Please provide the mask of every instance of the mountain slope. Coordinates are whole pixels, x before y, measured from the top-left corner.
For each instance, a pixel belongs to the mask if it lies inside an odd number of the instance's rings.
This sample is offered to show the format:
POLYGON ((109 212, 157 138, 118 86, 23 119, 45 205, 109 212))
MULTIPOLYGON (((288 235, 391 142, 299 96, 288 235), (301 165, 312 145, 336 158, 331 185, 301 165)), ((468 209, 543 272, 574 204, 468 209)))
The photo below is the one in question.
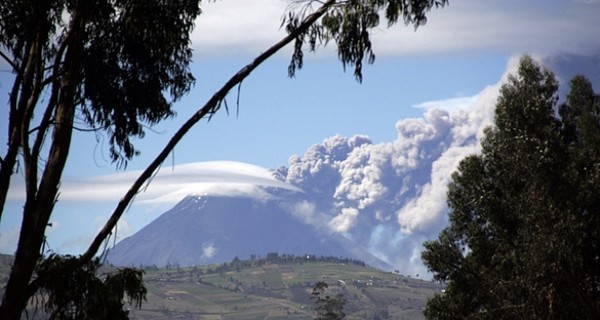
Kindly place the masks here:
POLYGON ((311 254, 321 256, 341 256, 363 261, 370 265, 389 270, 389 266, 341 235, 323 233, 293 217, 284 209, 286 201, 278 199, 263 200, 246 197, 197 197, 191 196, 186 198, 135 234, 121 241, 109 252, 107 260, 114 265, 149 265, 164 266, 174 263, 181 266, 202 265, 232 261, 233 257, 248 258, 252 255, 265 255, 271 252, 296 255, 311 254))

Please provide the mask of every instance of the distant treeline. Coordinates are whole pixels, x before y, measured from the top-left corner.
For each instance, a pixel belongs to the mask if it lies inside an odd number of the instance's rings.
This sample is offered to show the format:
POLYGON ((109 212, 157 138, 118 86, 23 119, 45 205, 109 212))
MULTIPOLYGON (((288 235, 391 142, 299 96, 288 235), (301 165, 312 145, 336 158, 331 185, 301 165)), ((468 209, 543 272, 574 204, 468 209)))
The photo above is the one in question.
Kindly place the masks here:
MULTIPOLYGON (((263 257, 259 255, 252 254, 248 260, 242 260, 235 256, 230 263, 226 262, 218 265, 200 267, 198 266, 191 267, 197 271, 202 271, 207 274, 214 273, 222 273, 232 271, 239 271, 246 268, 253 268, 262 266, 268 264, 275 264, 286 265, 301 264, 309 262, 316 262, 335 263, 356 265, 364 267, 367 265, 362 261, 348 258, 329 256, 320 256, 308 254, 297 256, 299 255, 287 254, 280 254, 276 252, 272 252, 263 257)), ((175 264, 167 263, 164 269, 180 269, 180 266, 176 262, 175 264)), ((144 266, 143 269, 158 270, 158 266, 152 265, 154 266, 144 266)))
POLYGON ((278 264, 282 265, 289 264, 302 264, 308 262, 317 262, 336 263, 351 264, 365 267, 366 265, 363 261, 347 258, 328 256, 319 256, 307 254, 299 256, 290 254, 280 254, 276 252, 267 253, 266 257, 262 258, 260 256, 252 255, 249 260, 240 260, 237 256, 229 263, 224 263, 220 266, 228 269, 225 271, 237 271, 246 268, 258 267, 267 264, 278 264))

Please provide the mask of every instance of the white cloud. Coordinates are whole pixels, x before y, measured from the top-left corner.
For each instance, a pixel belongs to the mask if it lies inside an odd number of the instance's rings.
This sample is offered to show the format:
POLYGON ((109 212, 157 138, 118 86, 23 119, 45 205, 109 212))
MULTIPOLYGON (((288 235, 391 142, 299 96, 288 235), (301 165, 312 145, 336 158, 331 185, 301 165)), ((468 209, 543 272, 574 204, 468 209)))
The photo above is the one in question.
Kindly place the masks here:
POLYGON ((303 200, 293 204, 288 210, 295 216, 300 219, 304 223, 312 225, 316 225, 316 205, 308 200, 303 200))
POLYGON ((413 108, 424 109, 437 109, 449 111, 453 111, 469 109, 473 105, 477 99, 477 95, 469 97, 459 97, 447 99, 439 100, 435 100, 423 102, 412 106, 413 108))
MULTIPOLYGON (((542 53, 587 53, 600 49, 596 33, 597 18, 600 14, 600 6, 597 1, 558 1, 550 3, 530 0, 507 0, 502 2, 494 1, 451 1, 447 7, 433 10, 429 13, 428 23, 415 31, 412 26, 404 26, 403 22, 387 30, 384 22, 373 34, 373 41, 375 52, 380 55, 405 55, 444 54, 455 52, 486 50, 493 50, 505 53, 521 52, 542 53)), ((230 0, 213 3, 207 3, 202 6, 204 13, 199 17, 192 39, 198 54, 230 54, 249 53, 253 54, 263 51, 281 38, 286 33, 279 29, 281 18, 286 9, 288 1, 275 0, 261 1, 259 6, 256 2, 240 0, 230 0)))
POLYGON ((218 250, 218 249, 213 243, 209 242, 202 244, 202 254, 201 259, 208 259, 213 258, 216 254, 218 250))
POLYGON ((210 54, 237 54, 241 51, 247 53, 260 53, 286 34, 280 28, 281 18, 286 8, 285 1, 274 0, 257 2, 240 0, 226 0, 228 1, 206 2, 202 6, 203 12, 197 20, 192 37, 192 42, 197 53, 201 55, 210 54))
MULTIPOLYGON (((270 187, 281 188, 296 191, 301 191, 300 189, 274 178, 272 171, 255 165, 231 161, 212 161, 208 162, 189 163, 161 169, 136 198, 137 203, 176 203, 186 196, 192 194, 196 195, 247 196, 262 198, 270 196, 263 187, 270 187)), ((60 202, 109 202, 113 203, 119 200, 142 171, 130 171, 121 173, 95 177, 82 180, 73 180, 65 179, 61 185, 60 202)), ((22 189, 19 185, 15 185, 9 194, 9 200, 22 200, 22 189)))
POLYGON ((354 208, 343 208, 340 214, 334 217, 329 223, 330 227, 333 231, 343 233, 348 231, 354 224, 356 219, 359 214, 358 209, 354 208))

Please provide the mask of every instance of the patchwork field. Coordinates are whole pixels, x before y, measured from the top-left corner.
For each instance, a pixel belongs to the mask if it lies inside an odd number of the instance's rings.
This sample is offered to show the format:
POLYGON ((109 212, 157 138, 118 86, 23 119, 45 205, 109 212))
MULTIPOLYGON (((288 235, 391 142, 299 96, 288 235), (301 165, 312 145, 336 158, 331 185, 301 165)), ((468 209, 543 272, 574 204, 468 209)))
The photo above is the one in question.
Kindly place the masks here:
MULTIPOLYGON (((330 296, 340 293, 346 301, 345 311, 347 320, 360 319, 423 319, 422 312, 427 299, 443 288, 439 284, 382 271, 359 264, 335 261, 321 261, 314 260, 286 262, 285 261, 254 263, 242 262, 243 266, 228 264, 180 268, 175 265, 160 269, 153 267, 146 267, 144 280, 148 290, 147 299, 140 310, 131 306, 130 319, 173 319, 242 320, 315 319, 314 302, 308 297, 317 282, 322 281, 328 283, 330 296)), ((0 282, 5 283, 10 268, 10 256, 0 256, 0 282)))
POLYGON ((230 271, 216 272, 209 267, 177 268, 154 270, 148 270, 145 279, 148 290, 148 300, 140 310, 131 310, 132 319, 279 319, 315 319, 314 305, 309 296, 315 284, 320 281, 327 282, 332 295, 339 293, 346 299, 346 319, 423 319, 421 312, 428 298, 443 288, 438 284, 358 265, 332 262, 310 262, 286 264, 276 263, 230 271))

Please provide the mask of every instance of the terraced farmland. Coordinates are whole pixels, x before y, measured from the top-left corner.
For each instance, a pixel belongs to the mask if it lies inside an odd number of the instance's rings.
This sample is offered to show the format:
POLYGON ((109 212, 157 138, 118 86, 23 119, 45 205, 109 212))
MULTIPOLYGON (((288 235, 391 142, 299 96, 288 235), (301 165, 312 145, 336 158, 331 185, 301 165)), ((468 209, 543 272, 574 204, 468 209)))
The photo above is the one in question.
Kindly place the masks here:
MULTIPOLYGON (((422 310, 428 297, 443 289, 439 284, 412 278, 368 267, 363 264, 334 259, 323 260, 315 259, 293 260, 278 259, 270 262, 265 260, 233 262, 220 265, 188 267, 184 268, 173 266, 161 269, 146 266, 144 280, 148 291, 147 300, 140 309, 130 308, 130 319, 171 319, 244 320, 263 319, 267 320, 290 319, 309 320, 315 317, 313 301, 309 297, 313 287, 320 281, 327 282, 331 295, 341 293, 346 302, 345 310, 347 320, 362 319, 423 319, 422 310)), ((0 284, 3 285, 7 279, 12 257, 0 254, 0 284)))
POLYGON ((134 319, 284 319, 312 319, 316 316, 313 311, 313 303, 309 298, 311 290, 318 281, 325 281, 333 293, 341 293, 347 301, 345 310, 347 319, 423 319, 421 312, 428 297, 442 289, 438 284, 402 276, 359 265, 330 262, 307 262, 299 264, 270 264, 233 271, 215 272, 213 267, 177 268, 154 270, 148 270, 145 279, 148 290, 148 300, 140 310, 130 310, 134 319))

